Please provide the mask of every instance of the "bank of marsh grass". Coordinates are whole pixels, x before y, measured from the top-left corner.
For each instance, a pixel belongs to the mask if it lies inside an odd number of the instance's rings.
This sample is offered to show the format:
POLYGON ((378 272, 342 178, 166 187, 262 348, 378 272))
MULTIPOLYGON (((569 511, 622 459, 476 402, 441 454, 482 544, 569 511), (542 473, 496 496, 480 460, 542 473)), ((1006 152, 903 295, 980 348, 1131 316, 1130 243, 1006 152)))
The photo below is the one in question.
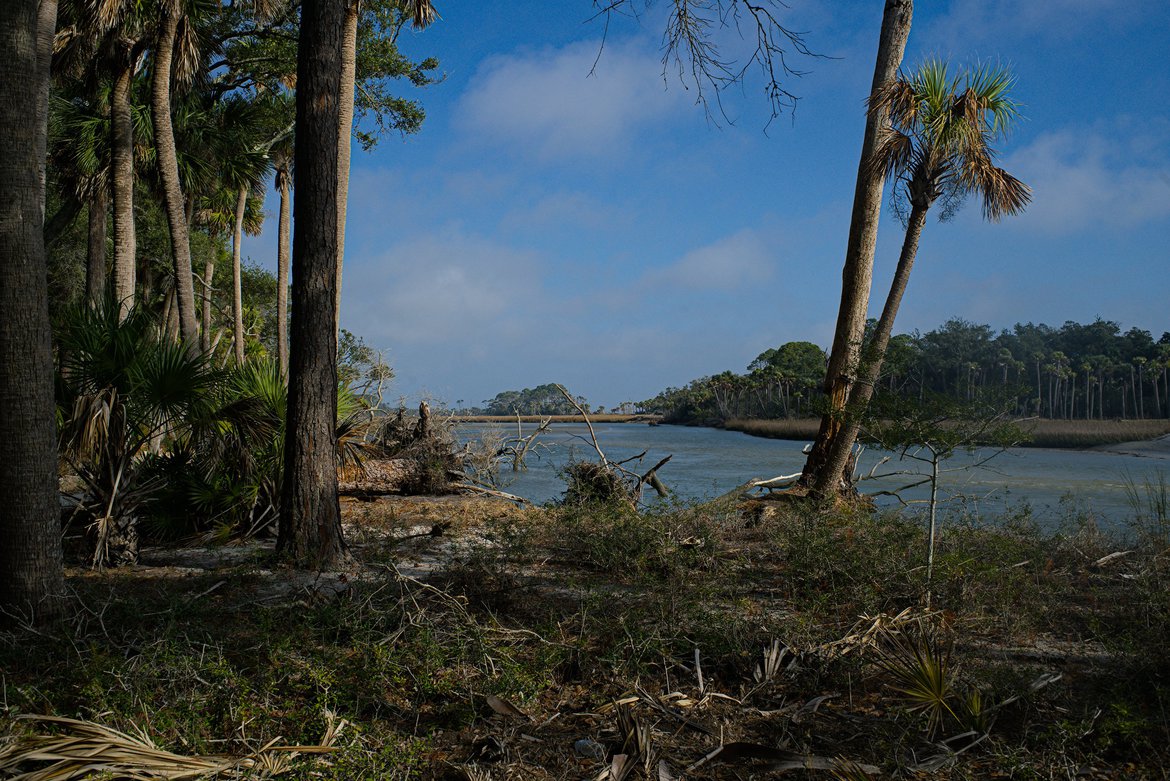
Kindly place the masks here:
MULTIPOLYGON (((1021 442, 1021 446, 1055 448, 1082 448, 1147 440, 1170 435, 1170 420, 1108 420, 1100 421, 1035 419, 1020 424, 1031 435, 1029 440, 1021 442)), ((819 426, 819 419, 806 418, 768 420, 762 419, 729 419, 722 424, 728 430, 741 432, 754 436, 783 439, 810 441, 816 436, 819 426)))

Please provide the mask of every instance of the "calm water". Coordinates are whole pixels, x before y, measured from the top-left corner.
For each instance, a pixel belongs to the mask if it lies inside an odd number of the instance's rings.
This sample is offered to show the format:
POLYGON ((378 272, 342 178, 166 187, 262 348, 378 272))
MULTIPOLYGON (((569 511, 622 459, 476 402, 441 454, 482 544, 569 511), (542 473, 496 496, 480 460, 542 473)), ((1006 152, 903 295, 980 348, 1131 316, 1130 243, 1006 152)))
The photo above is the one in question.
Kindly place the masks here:
MULTIPOLYGON (((1127 523, 1133 514, 1125 489, 1127 479, 1138 483, 1170 476, 1170 453, 1152 451, 1142 456, 1096 451, 1017 449, 999 455, 982 468, 961 470, 987 454, 983 451, 956 454, 942 468, 958 470, 945 475, 941 482, 945 496, 954 497, 949 508, 978 517, 993 518, 1029 505, 1034 517, 1048 524, 1058 523, 1077 513, 1092 513, 1104 527, 1127 523)), ((667 454, 674 457, 659 473, 664 482, 682 500, 714 497, 754 478, 767 478, 799 472, 804 462, 803 443, 759 438, 715 429, 633 424, 599 424, 594 426, 601 447, 611 461, 626 458, 647 450, 641 469, 646 470, 667 454)), ((529 454, 527 472, 512 473, 507 467, 500 474, 506 489, 540 504, 558 498, 565 489, 557 470, 571 460, 597 460, 584 424, 555 424, 539 438, 544 446, 529 454)), ((861 489, 867 493, 898 488, 914 478, 898 477, 862 482, 861 489)), ((462 437, 475 437, 494 425, 466 424, 460 427, 462 437)), ((881 471, 916 469, 923 465, 892 460, 881 471)), ((883 455, 870 451, 862 459, 864 473, 883 455)), ((514 426, 493 426, 506 435, 515 435, 514 426)), ((905 498, 924 498, 925 489, 909 492, 905 498)), ((879 504, 898 505, 895 499, 880 498, 879 504)), ((526 435, 535 425, 524 425, 526 435)))

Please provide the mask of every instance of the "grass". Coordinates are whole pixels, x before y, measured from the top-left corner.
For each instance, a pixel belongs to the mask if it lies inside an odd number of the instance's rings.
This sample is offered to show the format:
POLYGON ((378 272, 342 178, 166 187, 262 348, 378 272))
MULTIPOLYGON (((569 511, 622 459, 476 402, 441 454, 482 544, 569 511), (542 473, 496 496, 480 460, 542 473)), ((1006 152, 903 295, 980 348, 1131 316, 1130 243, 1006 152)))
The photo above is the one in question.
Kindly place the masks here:
POLYGON ((642 513, 623 507, 572 507, 519 511, 502 504, 396 500, 346 504, 351 539, 363 564, 339 584, 272 569, 265 549, 211 569, 69 570, 73 615, 57 628, 0 632, 0 734, 28 730, 17 714, 37 713, 88 719, 131 734, 143 731, 162 749, 185 755, 248 756, 271 740, 300 745, 319 742, 333 717, 349 722, 330 755, 298 757, 286 777, 356 779, 598 778, 603 764, 572 748, 583 739, 637 758, 636 779, 662 759, 674 775, 694 779, 761 777, 787 761, 828 768, 802 777, 853 777, 850 761, 908 777, 937 761, 931 779, 1052 778, 1091 766, 1100 778, 1162 778, 1169 763, 1170 668, 1163 653, 1170 626, 1170 562, 1152 541, 1107 560, 1119 548, 1085 521, 1045 535, 1023 514, 1000 526, 947 526, 940 534, 930 610, 925 610, 924 529, 897 514, 783 503, 681 505, 642 513), (970 733, 949 745, 962 753, 949 756, 937 743, 970 733), (740 746, 702 762, 719 744, 740 746), (444 523, 442 536, 413 534, 444 523))
MULTIPOLYGON (((1021 446, 1052 448, 1083 448, 1153 439, 1170 434, 1170 420, 1111 420, 1099 421, 1038 419, 1024 424, 1033 438, 1021 446)), ((769 420, 761 419, 731 419, 724 422, 724 429, 761 437, 809 441, 816 437, 820 419, 798 418, 769 420)))

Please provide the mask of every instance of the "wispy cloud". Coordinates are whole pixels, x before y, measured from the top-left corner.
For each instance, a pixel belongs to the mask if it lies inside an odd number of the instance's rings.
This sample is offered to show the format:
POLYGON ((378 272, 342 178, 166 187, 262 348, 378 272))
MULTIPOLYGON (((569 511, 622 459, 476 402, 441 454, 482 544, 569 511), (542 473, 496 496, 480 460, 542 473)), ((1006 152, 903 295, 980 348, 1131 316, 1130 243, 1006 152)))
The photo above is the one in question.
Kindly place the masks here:
POLYGON ((1016 0, 952 0, 947 10, 922 25, 922 32, 915 37, 946 49, 968 51, 972 45, 998 44, 1004 41, 1025 38, 1063 41, 1085 35, 1100 35, 1103 29, 1124 29, 1160 6, 1163 0, 1045 0, 1041 2, 1020 2, 1016 0))
POLYGON ((1164 140, 1168 127, 1153 128, 1119 122, 1090 128, 1071 128, 1044 134, 1009 156, 1004 163, 1005 168, 1032 186, 1034 191, 1033 202, 1017 222, 1022 227, 1032 227, 1054 233, 1074 233, 1099 227, 1126 228, 1170 217, 1170 156, 1160 143, 1153 141, 1152 130, 1164 140))
POLYGON ((608 43, 602 51, 600 41, 585 41, 559 47, 492 57, 484 62, 471 80, 457 107, 458 122, 466 136, 489 143, 506 145, 519 154, 533 154, 545 161, 563 158, 626 158, 638 129, 665 116, 686 102, 680 89, 667 89, 661 76, 661 64, 655 50, 630 43, 608 43))
POLYGON ((743 230, 688 252, 672 264, 646 273, 645 282, 654 285, 667 285, 683 289, 730 291, 767 281, 772 276, 777 250, 768 245, 758 232, 752 229, 743 230))

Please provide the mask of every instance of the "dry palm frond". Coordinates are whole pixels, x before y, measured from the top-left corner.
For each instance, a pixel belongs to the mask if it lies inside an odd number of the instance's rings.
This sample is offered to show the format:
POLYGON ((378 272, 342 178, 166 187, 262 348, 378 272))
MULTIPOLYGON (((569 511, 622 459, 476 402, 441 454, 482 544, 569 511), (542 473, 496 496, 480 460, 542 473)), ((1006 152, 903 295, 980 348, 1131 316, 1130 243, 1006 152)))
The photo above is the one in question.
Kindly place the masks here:
POLYGON ((56 730, 52 732, 18 735, 0 746, 0 776, 27 781, 67 781, 98 776, 141 781, 174 781, 214 775, 229 778, 254 777, 256 770, 270 776, 286 772, 297 755, 326 753, 334 750, 331 745, 345 725, 326 713, 329 726, 321 745, 312 746, 278 746, 272 741, 250 755, 239 757, 217 756, 186 756, 159 749, 145 733, 131 735, 94 722, 55 716, 20 716, 20 720, 56 730))

